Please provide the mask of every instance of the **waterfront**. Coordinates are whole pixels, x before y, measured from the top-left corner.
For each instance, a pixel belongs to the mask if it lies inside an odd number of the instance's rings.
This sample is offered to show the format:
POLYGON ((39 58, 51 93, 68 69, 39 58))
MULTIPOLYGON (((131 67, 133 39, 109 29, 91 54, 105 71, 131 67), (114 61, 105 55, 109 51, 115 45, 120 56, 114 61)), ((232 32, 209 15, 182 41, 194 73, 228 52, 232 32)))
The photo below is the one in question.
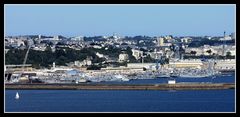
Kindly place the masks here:
POLYGON ((212 90, 172 91, 148 91, 142 90, 136 91, 130 90, 124 91, 116 90, 6 90, 5 94, 5 111, 8 112, 234 112, 235 108, 235 97, 233 88, 228 90, 212 90), (15 100, 15 95, 17 91, 19 92, 20 96, 20 100, 15 100))
POLYGON ((235 28, 236 20, 236 5, 200 5, 192 7, 188 5, 163 5, 119 5, 112 7, 108 5, 102 5, 98 6, 94 5, 69 5, 42 5, 35 7, 29 7, 30 5, 10 5, 6 4, 4 7, 5 12, 4 19, 8 19, 5 24, 4 47, 4 100, 5 112, 236 112, 236 78, 235 74, 236 66, 236 32, 235 28), (27 18, 17 17, 19 16, 24 16, 27 18))

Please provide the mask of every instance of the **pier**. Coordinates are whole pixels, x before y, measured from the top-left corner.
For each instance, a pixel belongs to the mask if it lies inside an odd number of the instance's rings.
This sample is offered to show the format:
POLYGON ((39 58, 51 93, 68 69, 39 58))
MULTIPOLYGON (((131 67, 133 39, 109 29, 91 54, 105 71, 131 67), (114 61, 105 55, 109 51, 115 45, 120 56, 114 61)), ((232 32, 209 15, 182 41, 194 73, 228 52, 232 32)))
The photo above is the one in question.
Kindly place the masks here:
POLYGON ((82 83, 84 84, 5 84, 5 89, 8 90, 203 90, 222 89, 235 89, 235 84, 233 83, 190 83, 186 83, 166 84, 150 84, 146 85, 134 84, 86 84, 82 83))

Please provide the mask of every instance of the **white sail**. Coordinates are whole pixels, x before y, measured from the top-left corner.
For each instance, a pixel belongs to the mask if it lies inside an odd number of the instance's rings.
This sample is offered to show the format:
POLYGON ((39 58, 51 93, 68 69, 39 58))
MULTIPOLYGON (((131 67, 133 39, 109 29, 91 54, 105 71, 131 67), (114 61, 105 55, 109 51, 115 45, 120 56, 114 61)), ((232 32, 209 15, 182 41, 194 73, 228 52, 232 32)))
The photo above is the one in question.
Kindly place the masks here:
POLYGON ((17 91, 15 98, 15 99, 19 99, 19 95, 17 91))

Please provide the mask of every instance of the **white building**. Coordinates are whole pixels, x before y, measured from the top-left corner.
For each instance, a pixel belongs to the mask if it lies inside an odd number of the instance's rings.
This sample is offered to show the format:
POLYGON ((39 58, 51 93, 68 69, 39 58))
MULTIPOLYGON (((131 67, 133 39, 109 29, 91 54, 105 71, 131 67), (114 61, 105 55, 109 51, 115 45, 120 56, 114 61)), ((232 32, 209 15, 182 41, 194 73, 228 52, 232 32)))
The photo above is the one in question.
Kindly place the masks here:
POLYGON ((161 38, 157 38, 157 46, 164 46, 164 38, 160 37, 161 38))
POLYGON ((169 63, 169 67, 174 68, 202 68, 204 64, 203 63, 200 59, 193 59, 189 60, 185 60, 171 61, 169 63))
POLYGON ((71 40, 78 41, 84 41, 84 40, 83 36, 76 36, 78 37, 71 38, 71 40))
POLYGON ((199 56, 203 54, 206 55, 212 55, 214 54, 217 55, 215 54, 219 55, 224 56, 228 53, 226 52, 231 52, 231 55, 234 56, 236 55, 236 47, 231 45, 224 45, 224 51, 223 49, 223 45, 215 46, 204 45, 203 47, 195 48, 186 48, 185 51, 187 53, 191 53, 189 52, 194 51, 196 52, 196 56, 199 56), (211 50, 211 53, 206 52, 209 50, 211 50))
POLYGON ((87 66, 92 65, 92 61, 87 59, 83 60, 82 62, 78 61, 74 61, 74 65, 77 66, 81 66, 79 67, 84 66, 89 65, 87 66))
POLYGON ((96 55, 100 58, 104 57, 104 55, 97 52, 96 55))
POLYGON ((38 39, 41 39, 41 35, 38 35, 38 39))
POLYGON ((119 60, 118 58, 119 62, 122 62, 128 60, 128 54, 119 54, 119 60))
POLYGON ((232 40, 231 36, 225 36, 225 38, 220 38, 221 42, 222 41, 232 40))
POLYGON ((59 36, 57 36, 59 35, 55 36, 54 35, 53 40, 59 40, 59 36))
POLYGON ((164 55, 164 51, 163 50, 159 50, 161 51, 149 52, 148 55, 150 55, 151 58, 156 59, 160 59, 160 57, 164 55))
POLYGON ((192 41, 192 38, 186 37, 187 38, 183 38, 182 37, 181 42, 186 43, 188 43, 192 41))
POLYGON ((103 48, 102 47, 98 45, 94 45, 93 48, 99 49, 103 48))
POLYGON ((143 55, 143 51, 138 50, 134 49, 132 49, 132 54, 137 60, 141 58, 143 55))
POLYGON ((216 62, 218 64, 215 65, 215 69, 222 71, 223 70, 235 70, 236 68, 236 60, 234 59, 232 60, 220 60, 216 62))

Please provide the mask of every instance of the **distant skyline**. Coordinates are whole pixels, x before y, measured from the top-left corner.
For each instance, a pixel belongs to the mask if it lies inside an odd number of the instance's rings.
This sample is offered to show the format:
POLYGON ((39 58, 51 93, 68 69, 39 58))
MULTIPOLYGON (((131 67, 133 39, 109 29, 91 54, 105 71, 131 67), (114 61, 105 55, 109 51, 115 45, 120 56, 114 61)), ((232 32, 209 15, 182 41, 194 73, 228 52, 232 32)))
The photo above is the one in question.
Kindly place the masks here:
POLYGON ((28 35, 61 35, 69 37, 76 36, 109 36, 116 32, 120 36, 136 36, 138 35, 155 36, 171 35, 176 36, 223 36, 224 31, 229 35, 230 33, 235 32, 236 14, 236 7, 234 4, 228 5, 119 5, 115 4, 111 5, 33 5, 4 5, 4 28, 5 36, 28 35))

